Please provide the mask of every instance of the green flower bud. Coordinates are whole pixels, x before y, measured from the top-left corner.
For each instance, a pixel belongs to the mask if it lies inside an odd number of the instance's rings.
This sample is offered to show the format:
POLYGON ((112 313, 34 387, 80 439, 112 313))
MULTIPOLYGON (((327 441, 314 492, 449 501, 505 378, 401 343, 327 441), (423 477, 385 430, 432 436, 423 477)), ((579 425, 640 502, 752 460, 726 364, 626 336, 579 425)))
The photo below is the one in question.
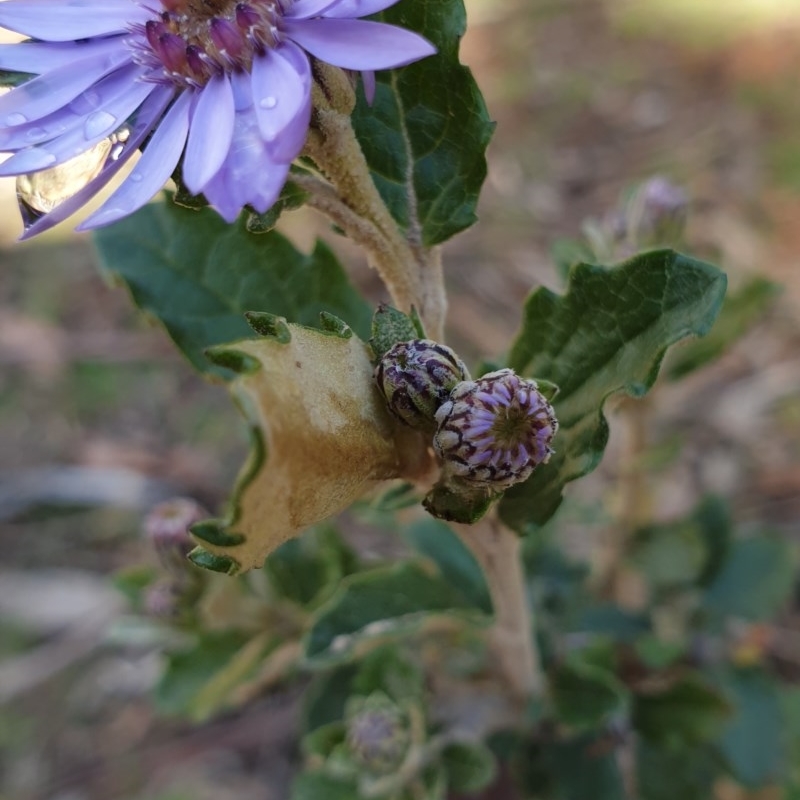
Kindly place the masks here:
POLYGON ((440 406, 445 402, 454 386, 469 377, 466 367, 452 349, 431 340, 418 339, 396 344, 385 353, 378 363, 375 372, 375 381, 391 412, 404 423, 418 430, 433 432, 436 428, 435 415, 440 406))

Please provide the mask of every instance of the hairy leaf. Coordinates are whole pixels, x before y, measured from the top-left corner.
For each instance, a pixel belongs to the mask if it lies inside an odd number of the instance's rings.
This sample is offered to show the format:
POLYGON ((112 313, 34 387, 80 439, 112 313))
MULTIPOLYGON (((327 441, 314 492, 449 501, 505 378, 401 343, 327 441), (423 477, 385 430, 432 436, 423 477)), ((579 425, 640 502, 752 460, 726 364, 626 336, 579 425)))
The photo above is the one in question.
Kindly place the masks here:
POLYGON ((245 214, 235 225, 229 225, 210 209, 189 210, 168 202, 151 204, 113 226, 99 230, 95 237, 103 267, 127 286, 136 305, 162 323, 173 340, 197 369, 230 377, 230 372, 209 362, 203 355, 205 348, 253 335, 244 317, 244 311, 268 312, 305 325, 317 326, 321 311, 341 316, 360 336, 369 335, 371 310, 351 286, 332 251, 320 241, 309 256, 300 252, 284 237, 274 231, 258 235, 247 232, 245 214))
POLYGON ((378 72, 375 102, 370 107, 361 96, 352 118, 354 127, 378 189, 393 216, 409 238, 427 247, 443 242, 476 221, 475 207, 486 172, 485 152, 494 126, 490 120, 481 94, 469 70, 458 62, 458 45, 467 25, 463 0, 415 0, 397 4, 377 15, 377 19, 419 32, 437 46, 438 54, 397 70, 378 72))
POLYGON ((468 601, 441 578, 431 574, 412 563, 402 563, 359 573, 345 580, 338 591, 318 614, 315 623, 306 638, 306 657, 316 664, 332 663, 348 659, 354 648, 365 639, 376 639, 416 630, 433 614, 457 612, 478 618, 468 601))
POLYGON ((645 253, 612 269, 580 263, 572 270, 567 294, 561 297, 543 288, 535 292, 526 304, 523 327, 510 353, 508 365, 523 375, 548 380, 561 388, 553 403, 561 427, 553 442, 556 452, 548 464, 538 467, 529 480, 509 490, 500 504, 500 513, 505 522, 522 533, 532 530, 548 521, 561 503, 564 484, 590 472, 598 465, 608 440, 608 426, 602 411, 606 398, 621 390, 637 398, 645 394, 654 382, 667 347, 685 337, 704 334, 711 328, 724 296, 726 279, 718 269, 669 250, 645 253))
POLYGON ((192 554, 196 564, 208 553, 225 561, 224 571, 235 572, 261 567, 268 553, 309 526, 344 509, 377 480, 397 477, 399 468, 392 424, 372 382, 372 369, 367 346, 355 337, 317 331, 263 316, 250 318, 265 337, 257 340, 243 340, 208 353, 216 362, 241 373, 230 388, 252 427, 255 447, 239 478, 227 520, 201 523, 191 530, 203 547, 192 554))

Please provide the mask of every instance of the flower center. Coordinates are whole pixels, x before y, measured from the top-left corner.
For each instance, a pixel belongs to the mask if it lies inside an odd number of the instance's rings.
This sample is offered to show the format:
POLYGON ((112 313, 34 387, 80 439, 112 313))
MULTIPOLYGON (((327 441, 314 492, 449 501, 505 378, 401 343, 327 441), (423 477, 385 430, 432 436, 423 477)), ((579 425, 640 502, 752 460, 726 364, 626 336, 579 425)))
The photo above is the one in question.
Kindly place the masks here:
POLYGON ((161 0, 164 10, 159 16, 134 30, 140 35, 134 43, 136 61, 151 68, 150 80, 175 84, 181 88, 202 87, 214 76, 225 72, 250 71, 254 55, 281 44, 280 20, 293 0, 250 0, 246 2, 231 0, 161 0))
POLYGON ((533 429, 538 429, 535 418, 528 415, 527 409, 512 406, 497 413, 496 418, 491 430, 497 444, 503 448, 510 449, 526 441, 530 438, 533 429))

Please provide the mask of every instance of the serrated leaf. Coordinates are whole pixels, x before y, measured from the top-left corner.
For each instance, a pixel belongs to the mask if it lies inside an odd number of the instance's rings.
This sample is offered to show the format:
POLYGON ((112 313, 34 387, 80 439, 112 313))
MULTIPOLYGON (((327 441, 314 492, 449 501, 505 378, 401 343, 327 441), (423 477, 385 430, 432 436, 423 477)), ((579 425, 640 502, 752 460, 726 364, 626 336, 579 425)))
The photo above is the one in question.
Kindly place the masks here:
POLYGON ((636 695, 633 707, 633 726, 647 741, 657 746, 675 750, 698 745, 712 740, 718 736, 730 715, 731 709, 724 697, 697 674, 688 674, 660 693, 636 695))
POLYGON ((611 719, 614 715, 624 712, 628 705, 629 695, 624 685, 611 673, 594 665, 578 661, 571 661, 560 665, 553 676, 551 683, 551 693, 558 721, 578 732, 600 727, 611 719))
POLYGON ((404 529, 403 535, 415 549, 435 562, 445 580, 456 589, 475 607, 485 613, 492 614, 492 607, 489 592, 483 573, 477 561, 469 550, 447 525, 435 520, 424 519, 404 529))
POLYGON ((267 312, 304 325, 318 326, 320 313, 326 311, 341 318, 365 338, 369 331, 371 312, 365 301, 355 292, 332 251, 320 241, 309 256, 297 251, 290 241, 275 231, 259 235, 246 232, 244 219, 230 226, 211 209, 190 210, 168 202, 150 204, 114 225, 97 231, 95 239, 104 269, 126 284, 137 306, 160 321, 176 344, 198 370, 230 377, 228 370, 211 364, 203 354, 207 348, 252 335, 244 316, 245 311, 267 312))
POLYGON ((592 471, 600 461, 608 439, 608 426, 602 411, 606 398, 620 390, 639 398, 652 386, 667 347, 688 336, 705 334, 713 323, 725 292, 726 278, 717 268, 671 251, 657 251, 641 255, 612 269, 580 263, 572 270, 567 294, 561 297, 543 288, 536 291, 527 302, 522 330, 511 350, 508 365, 521 374, 550 381, 561 388, 553 403, 561 427, 552 444, 556 451, 548 464, 538 466, 529 480, 507 491, 499 506, 500 515, 507 524, 521 532, 531 531, 549 520, 561 504, 563 485, 592 471))
POLYGON ((791 548, 785 541, 775 538, 759 537, 734 542, 728 557, 709 586, 703 601, 704 607, 718 623, 726 617, 736 617, 752 620, 767 619, 773 616, 788 599, 793 586, 795 567, 791 548))
POLYGON ((784 724, 777 683, 761 670, 738 670, 728 669, 718 675, 721 687, 731 702, 734 712, 719 741, 720 749, 735 780, 751 788, 755 788, 778 782, 782 775, 785 756, 785 739, 784 724))
POLYGON ((666 375, 673 380, 680 378, 718 357, 729 347, 748 332, 763 316, 774 301, 780 290, 778 285, 759 277, 750 280, 726 297, 717 321, 709 335, 700 340, 691 342, 675 350, 667 363, 666 375))
POLYGON ((458 62, 458 45, 467 24, 462 0, 415 0, 397 4, 377 15, 376 19, 419 32, 437 46, 438 54, 397 70, 380 71, 377 76, 377 92, 371 107, 361 95, 352 117, 353 125, 377 187, 391 213, 409 238, 429 247, 442 242, 476 222, 475 207, 486 172, 485 152, 494 126, 490 120, 482 96, 469 70, 458 62))
POLYGON ((405 634, 418 629, 431 615, 455 612, 473 619, 480 618, 466 600, 444 580, 431 574, 412 563, 401 563, 388 567, 384 567, 356 574, 345 580, 326 606, 320 610, 313 626, 306 636, 305 649, 307 659, 317 666, 347 660, 356 646, 364 640, 405 634))
MULTIPOLYGON (((227 540, 215 535, 200 541, 204 549, 215 555, 234 560, 237 571, 261 567, 266 556, 282 543, 348 506, 376 481, 398 477, 399 466, 392 424, 372 382, 372 367, 367 346, 355 337, 347 338, 277 321, 278 336, 237 342, 227 347, 257 364, 230 384, 231 390, 253 429, 255 446, 234 490, 229 516, 221 525, 227 540)), ((192 533, 197 539, 203 532, 197 527, 192 533)))

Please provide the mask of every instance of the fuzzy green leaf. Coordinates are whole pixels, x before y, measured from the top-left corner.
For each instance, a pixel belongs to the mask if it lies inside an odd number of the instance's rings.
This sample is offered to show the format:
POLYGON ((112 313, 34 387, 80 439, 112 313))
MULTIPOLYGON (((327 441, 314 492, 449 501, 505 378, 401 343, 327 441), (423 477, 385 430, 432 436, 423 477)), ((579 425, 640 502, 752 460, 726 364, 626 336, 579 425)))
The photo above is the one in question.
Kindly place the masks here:
POLYGON ((611 269, 581 263, 572 270, 567 294, 561 297, 545 289, 538 290, 527 301, 522 329, 510 353, 508 366, 527 376, 548 380, 561 388, 553 403, 561 427, 553 442, 556 452, 548 464, 538 467, 529 480, 509 490, 500 503, 500 513, 505 522, 520 532, 528 532, 547 522, 561 504, 563 485, 592 471, 600 461, 608 439, 608 425, 602 411, 606 398, 619 391, 641 398, 653 385, 667 347, 688 336, 705 334, 714 322, 725 292, 726 276, 712 266, 668 250, 646 253, 611 269))
POLYGON ((347 660, 356 646, 365 639, 376 639, 408 633, 421 627, 430 615, 455 612, 475 619, 480 618, 465 598, 442 578, 430 574, 413 563, 401 563, 356 574, 344 580, 339 590, 319 612, 313 626, 306 637, 305 646, 306 657, 317 666, 347 660))
POLYGON ((320 241, 309 256, 299 252, 286 238, 274 231, 258 235, 247 232, 244 217, 230 226, 209 208, 192 210, 168 202, 149 205, 111 227, 101 229, 94 235, 104 269, 127 286, 136 305, 160 321, 176 344, 198 370, 231 377, 226 367, 209 363, 204 354, 207 348, 253 335, 244 317, 245 311, 267 312, 304 325, 318 326, 321 311, 337 315, 364 337, 369 333, 371 312, 365 301, 354 290, 332 251, 320 241))
POLYGON ((623 712, 627 707, 629 698, 626 688, 611 672, 593 665, 579 661, 562 664, 552 678, 551 690, 557 718, 560 722, 577 731, 581 731, 599 727, 606 723, 615 715, 623 712))
POLYGON ((361 94, 352 118, 354 127, 378 189, 392 214, 409 238, 427 247, 443 242, 476 221, 475 207, 486 172, 485 152, 494 126, 490 120, 482 97, 469 69, 458 63, 458 45, 467 24, 462 0, 414 0, 397 4, 379 14, 376 18, 420 33, 438 47, 438 54, 397 70, 378 72, 375 102, 370 107, 361 94))

